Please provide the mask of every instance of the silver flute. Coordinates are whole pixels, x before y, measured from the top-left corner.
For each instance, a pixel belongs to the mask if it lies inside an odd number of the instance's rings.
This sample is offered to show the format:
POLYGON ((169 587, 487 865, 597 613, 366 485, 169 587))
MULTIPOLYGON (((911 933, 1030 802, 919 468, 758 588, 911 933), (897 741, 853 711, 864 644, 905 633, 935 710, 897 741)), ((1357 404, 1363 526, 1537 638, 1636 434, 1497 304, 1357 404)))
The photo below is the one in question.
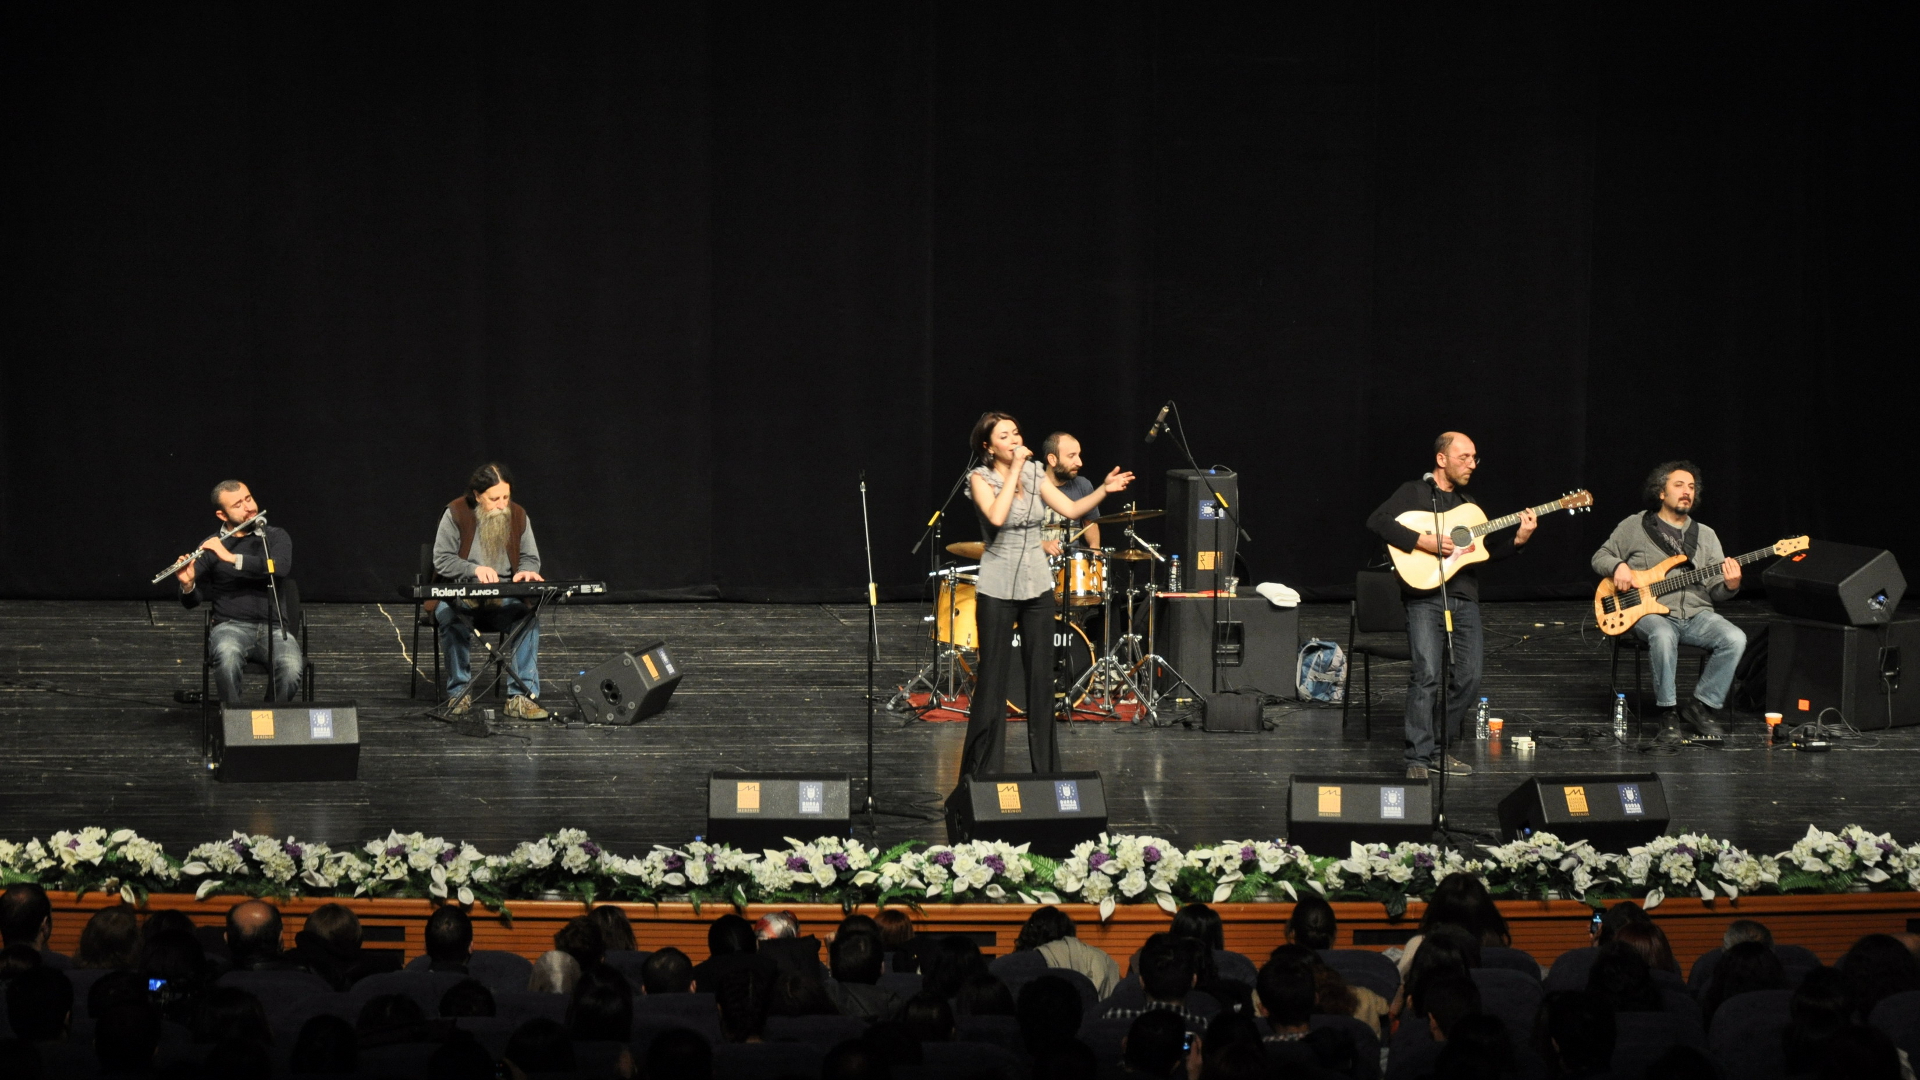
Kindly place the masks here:
MULTIPOLYGON (((153 577, 152 584, 157 584, 182 570, 197 559, 205 550, 203 546, 196 546, 194 550, 182 556, 168 567, 153 577)), ((267 524, 267 516, 265 511, 260 511, 240 525, 224 528, 206 540, 223 540, 257 525, 263 526, 267 524)))

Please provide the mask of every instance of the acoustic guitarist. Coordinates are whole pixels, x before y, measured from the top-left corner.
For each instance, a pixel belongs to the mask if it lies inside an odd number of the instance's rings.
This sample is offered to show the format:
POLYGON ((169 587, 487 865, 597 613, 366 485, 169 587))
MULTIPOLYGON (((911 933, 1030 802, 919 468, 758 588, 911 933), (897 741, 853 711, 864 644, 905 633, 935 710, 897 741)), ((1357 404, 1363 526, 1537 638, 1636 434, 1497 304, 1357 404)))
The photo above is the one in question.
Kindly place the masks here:
POLYGON ((1624 590, 1636 587, 1630 570, 1646 570, 1674 555, 1684 555, 1694 567, 1722 567, 1720 582, 1693 584, 1661 597, 1670 612, 1643 616, 1631 628, 1648 644, 1657 707, 1662 713, 1658 743, 1673 745, 1683 743, 1720 744, 1725 731, 1714 715, 1723 706, 1746 641, 1746 634, 1712 609, 1714 602, 1731 599, 1739 591, 1743 572, 1738 560, 1726 555, 1715 531, 1691 518, 1703 488, 1699 467, 1688 460, 1661 463, 1649 476, 1643 493, 1657 507, 1624 519, 1593 557, 1592 569, 1624 590), (1707 650, 1711 656, 1688 704, 1677 711, 1676 670, 1680 643, 1707 650))
MULTIPOLYGON (((1418 780, 1445 767, 1450 775, 1471 775, 1472 767, 1450 755, 1443 756, 1436 745, 1434 714, 1446 644, 1442 601, 1438 589, 1414 589, 1401 580, 1406 609, 1411 663, 1405 719, 1406 776, 1418 780)), ((1394 519, 1409 511, 1444 512, 1474 500, 1465 490, 1479 464, 1476 445, 1459 432, 1444 432, 1434 442, 1435 468, 1417 480, 1406 482, 1371 514, 1366 525, 1389 545, 1408 552, 1419 550, 1445 558, 1454 552, 1454 543, 1445 535, 1420 535, 1394 519)), ((1460 734, 1469 706, 1477 697, 1482 671, 1483 651, 1476 564, 1466 564, 1446 584, 1454 620, 1454 655, 1445 710, 1447 738, 1460 734)), ((1509 557, 1525 546, 1537 526, 1537 516, 1527 509, 1510 540, 1504 532, 1483 537, 1491 561, 1509 557)))

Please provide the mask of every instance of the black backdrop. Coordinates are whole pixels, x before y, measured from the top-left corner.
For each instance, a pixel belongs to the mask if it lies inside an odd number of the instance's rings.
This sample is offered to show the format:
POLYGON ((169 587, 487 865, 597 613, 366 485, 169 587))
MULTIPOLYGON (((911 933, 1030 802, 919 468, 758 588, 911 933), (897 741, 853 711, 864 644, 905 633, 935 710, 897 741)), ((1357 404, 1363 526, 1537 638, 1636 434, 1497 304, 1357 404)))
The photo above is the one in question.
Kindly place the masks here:
POLYGON ((1738 550, 1793 532, 1890 547, 1920 566, 1904 438, 1913 410, 1915 79, 1912 5, 1561 4, 1513 6, 1100 4, 1074 8, 926 3, 668 6, 479 12, 463 5, 76 7, 11 15, 5 37, 6 270, 0 595, 143 597, 150 575, 211 529, 206 489, 235 475, 294 533, 308 597, 389 597, 470 467, 492 457, 514 466, 554 574, 599 576, 632 595, 852 600, 863 581, 857 478, 868 477, 880 579, 894 596, 914 593, 921 565, 907 549, 965 458, 964 431, 983 407, 1016 412, 1032 440, 1059 426, 1082 436, 1092 469, 1135 468, 1144 504, 1158 504, 1174 451, 1140 438, 1163 399, 1178 399, 1196 455, 1240 470, 1252 577, 1335 591, 1372 549, 1361 520, 1394 484, 1421 471, 1441 427, 1468 430, 1486 462, 1475 488, 1495 512, 1589 485, 1597 514, 1544 523, 1533 554, 1490 575, 1490 595, 1578 595, 1591 589, 1585 556, 1634 502, 1650 463, 1690 455, 1706 473, 1702 515, 1738 550))

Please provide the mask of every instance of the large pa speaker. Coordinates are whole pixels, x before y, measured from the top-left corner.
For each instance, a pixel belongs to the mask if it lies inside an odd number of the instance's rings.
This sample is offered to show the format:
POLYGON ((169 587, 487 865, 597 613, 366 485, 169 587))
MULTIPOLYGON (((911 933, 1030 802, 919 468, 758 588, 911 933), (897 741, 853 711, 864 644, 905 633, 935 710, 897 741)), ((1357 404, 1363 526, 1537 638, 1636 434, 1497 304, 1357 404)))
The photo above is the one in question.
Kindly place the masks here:
POLYGON ((568 680, 568 692, 586 722, 600 724, 630 724, 664 710, 682 675, 669 656, 662 641, 656 640, 633 652, 617 654, 568 680))
POLYGON ((1183 572, 1182 591, 1215 590, 1220 574, 1232 575, 1238 534, 1234 521, 1241 509, 1237 487, 1237 474, 1224 468, 1200 473, 1187 468, 1168 471, 1167 514, 1168 527, 1166 553, 1179 555, 1183 572), (1214 495, 1214 489, 1226 500, 1228 509, 1223 512, 1214 495))
POLYGON ((226 782, 289 782, 357 779, 359 751, 356 703, 338 702, 261 703, 256 706, 224 704, 221 709, 222 736, 216 779, 226 782))
POLYGON ((1289 780, 1287 840, 1314 854, 1346 857, 1353 843, 1430 842, 1435 820, 1428 781, 1391 777, 1294 775, 1289 780))
POLYGON ((1891 620, 1907 586, 1893 554, 1885 549, 1815 541, 1806 550, 1773 563, 1761 576, 1773 608, 1783 615, 1853 626, 1883 625, 1891 620))
POLYGON ((851 830, 850 779, 846 774, 813 773, 729 772, 710 772, 706 837, 709 842, 723 842, 748 851, 784 847, 788 836, 806 842, 822 836, 847 836, 851 830))
POLYGON ((1768 624, 1766 709, 1783 713, 1789 725, 1812 721, 1831 708, 1846 722, 1863 730, 1920 724, 1920 689, 1902 686, 1904 660, 1912 656, 1920 666, 1920 618, 1903 617, 1873 628, 1775 616, 1768 624))
POLYGON ((1239 690, 1257 690, 1266 695, 1290 699, 1298 697, 1294 674, 1299 646, 1299 613, 1297 608, 1278 608, 1259 595, 1250 593, 1237 597, 1169 597, 1164 599, 1163 655, 1195 689, 1208 697, 1210 709, 1214 698, 1239 690), (1217 670, 1209 666, 1209 645, 1217 661, 1217 670), (1218 695, 1213 681, 1217 675, 1218 695))
POLYGON ((1508 840, 1524 839, 1536 832, 1548 832, 1564 840, 1586 840, 1596 849, 1620 854, 1665 832, 1670 816, 1661 779, 1656 773, 1621 775, 1588 774, 1532 777, 1499 803, 1498 812, 1503 837, 1508 840))
POLYGON ((947 809, 948 841, 997 840, 1016 845, 1027 842, 1034 853, 1062 859, 1081 841, 1094 840, 1107 829, 1108 816, 1099 772, 1043 773, 965 775, 949 799, 947 809))

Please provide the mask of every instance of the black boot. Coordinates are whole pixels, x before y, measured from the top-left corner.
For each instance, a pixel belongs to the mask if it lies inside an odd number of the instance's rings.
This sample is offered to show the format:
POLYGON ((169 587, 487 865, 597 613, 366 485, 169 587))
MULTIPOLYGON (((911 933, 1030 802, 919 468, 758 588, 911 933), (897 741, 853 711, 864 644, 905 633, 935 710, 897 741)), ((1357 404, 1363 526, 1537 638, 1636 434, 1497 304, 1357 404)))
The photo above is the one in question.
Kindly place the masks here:
POLYGON ((1662 713, 1659 720, 1660 728, 1654 740, 1656 746, 1679 746, 1686 740, 1683 734, 1678 711, 1670 708, 1662 713))
POLYGON ((1711 745, 1718 745, 1723 742, 1725 731, 1715 715, 1715 711, 1697 698, 1690 701, 1679 713, 1680 725, 1687 742, 1711 745))

